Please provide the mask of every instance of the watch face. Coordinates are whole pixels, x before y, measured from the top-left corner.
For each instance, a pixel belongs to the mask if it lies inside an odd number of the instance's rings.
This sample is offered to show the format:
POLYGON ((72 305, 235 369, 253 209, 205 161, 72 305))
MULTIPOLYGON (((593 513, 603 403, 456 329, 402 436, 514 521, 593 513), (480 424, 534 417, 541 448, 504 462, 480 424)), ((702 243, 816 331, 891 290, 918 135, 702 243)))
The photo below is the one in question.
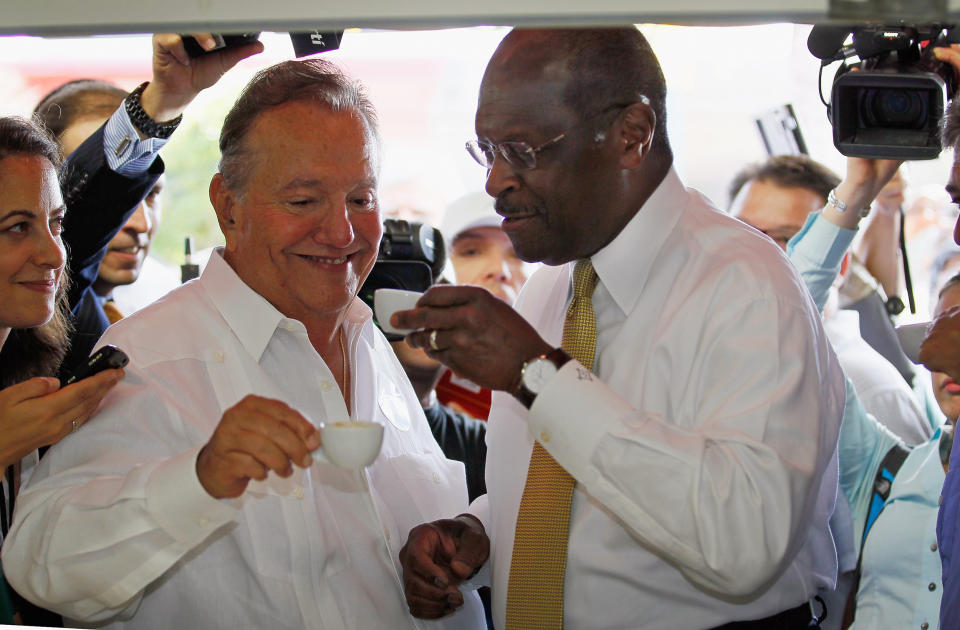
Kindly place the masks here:
POLYGON ((523 373, 523 384, 526 389, 535 394, 540 393, 549 379, 557 373, 558 369, 552 361, 544 358, 538 358, 529 362, 524 366, 523 373))

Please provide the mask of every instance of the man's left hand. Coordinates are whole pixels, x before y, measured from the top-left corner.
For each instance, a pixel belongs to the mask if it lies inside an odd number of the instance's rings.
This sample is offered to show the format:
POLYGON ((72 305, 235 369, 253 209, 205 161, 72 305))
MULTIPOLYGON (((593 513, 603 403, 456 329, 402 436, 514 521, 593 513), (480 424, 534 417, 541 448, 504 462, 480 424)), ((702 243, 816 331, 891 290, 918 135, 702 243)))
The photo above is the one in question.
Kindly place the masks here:
POLYGON ((920 348, 919 361, 932 371, 945 373, 955 380, 960 381, 960 306, 955 306, 941 313, 933 322, 920 348))
MULTIPOLYGON (((181 37, 176 34, 155 34, 153 38, 153 78, 142 95, 141 104, 148 115, 156 122, 166 122, 178 117, 199 92, 213 85, 230 69, 243 59, 263 51, 263 43, 257 42, 234 48, 227 48, 192 59, 188 56, 181 37)), ((216 43, 208 32, 193 35, 204 50, 211 50, 216 43)))
POLYGON ((424 349, 429 356, 447 365, 458 375, 486 388, 514 393, 518 387, 521 368, 527 360, 551 351, 552 347, 543 340, 526 320, 507 304, 483 288, 470 286, 433 286, 419 299, 416 309, 394 313, 390 323, 395 327, 418 330, 406 336, 407 341, 412 347, 424 349))

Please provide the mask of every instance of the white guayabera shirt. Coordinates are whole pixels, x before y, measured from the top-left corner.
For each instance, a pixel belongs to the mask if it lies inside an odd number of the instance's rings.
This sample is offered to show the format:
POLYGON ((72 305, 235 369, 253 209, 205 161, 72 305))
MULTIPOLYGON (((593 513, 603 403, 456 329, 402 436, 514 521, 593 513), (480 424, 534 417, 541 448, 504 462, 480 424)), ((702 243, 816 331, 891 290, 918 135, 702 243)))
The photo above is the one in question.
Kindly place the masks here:
POLYGON ((358 299, 349 307, 344 325, 352 369, 353 418, 381 423, 385 428, 383 448, 376 462, 361 475, 320 462, 283 480, 272 473, 265 482, 252 482, 238 500, 216 501, 203 490, 195 471, 196 458, 226 410, 250 393, 282 400, 316 423, 346 419, 347 407, 332 375, 309 342, 303 324, 287 318, 244 284, 216 252, 201 277, 110 328, 101 341, 122 347, 131 356, 125 379, 109 394, 95 418, 47 453, 19 500, 14 527, 2 550, 7 577, 19 592, 71 619, 116 628, 156 629, 253 628, 323 629, 484 628, 480 600, 471 592, 459 613, 435 623, 411 618, 403 596, 398 553, 411 527, 467 508, 463 465, 444 458, 432 435, 418 401, 387 341, 372 323, 370 310, 358 299))

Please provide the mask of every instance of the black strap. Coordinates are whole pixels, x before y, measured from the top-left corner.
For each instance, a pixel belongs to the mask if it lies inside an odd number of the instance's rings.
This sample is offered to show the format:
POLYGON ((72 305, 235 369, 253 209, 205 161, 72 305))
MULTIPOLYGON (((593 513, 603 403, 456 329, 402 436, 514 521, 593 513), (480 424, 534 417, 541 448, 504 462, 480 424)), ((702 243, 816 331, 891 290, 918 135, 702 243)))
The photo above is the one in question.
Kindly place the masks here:
POLYGON ((867 535, 884 507, 889 496, 895 477, 907 457, 910 453, 910 449, 900 444, 895 444, 886 454, 878 467, 874 480, 872 497, 866 518, 852 587, 845 608, 842 628, 846 628, 855 620, 856 597, 859 586, 863 552, 867 535))
POLYGON ((901 207, 899 214, 900 221, 899 240, 899 246, 902 258, 906 290, 911 314, 916 314, 916 307, 913 290, 912 281, 907 253, 905 237, 905 213, 901 207))

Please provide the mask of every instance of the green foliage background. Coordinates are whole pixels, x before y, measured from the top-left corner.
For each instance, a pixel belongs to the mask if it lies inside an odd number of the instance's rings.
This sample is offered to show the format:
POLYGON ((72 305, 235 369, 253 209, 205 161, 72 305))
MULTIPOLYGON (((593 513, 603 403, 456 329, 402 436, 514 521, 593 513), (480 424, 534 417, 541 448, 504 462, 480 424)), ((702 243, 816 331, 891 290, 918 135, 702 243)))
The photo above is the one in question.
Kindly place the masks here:
POLYGON ((208 188, 212 175, 216 173, 219 158, 218 139, 223 119, 235 99, 236 94, 224 94, 200 107, 192 107, 187 110, 182 123, 161 152, 166 166, 166 185, 163 195, 163 216, 150 252, 168 263, 178 265, 183 262, 184 238, 191 235, 195 251, 223 244, 223 239, 208 197, 208 188))

